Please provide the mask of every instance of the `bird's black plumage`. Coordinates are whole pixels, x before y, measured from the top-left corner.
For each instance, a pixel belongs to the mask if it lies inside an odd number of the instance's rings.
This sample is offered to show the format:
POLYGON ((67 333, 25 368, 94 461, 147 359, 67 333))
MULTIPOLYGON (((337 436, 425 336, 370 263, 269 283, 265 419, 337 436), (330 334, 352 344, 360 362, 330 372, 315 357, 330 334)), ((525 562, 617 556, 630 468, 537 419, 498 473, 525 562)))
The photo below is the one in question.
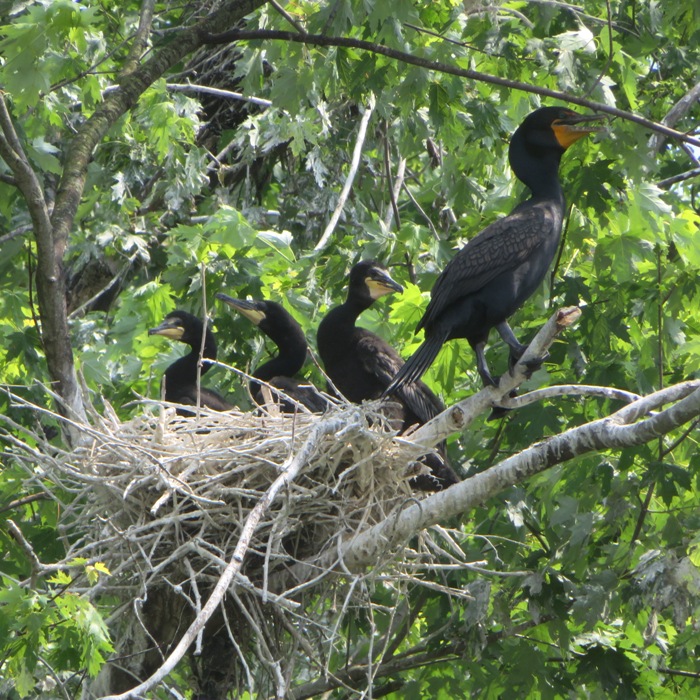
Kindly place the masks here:
POLYGON ((531 197, 519 205, 506 217, 491 224, 466 244, 447 265, 432 289, 430 302, 416 330, 425 329, 425 341, 393 379, 386 393, 398 393, 406 384, 418 380, 433 362, 443 344, 450 339, 465 337, 476 352, 478 370, 485 385, 496 383, 489 371, 483 354, 490 330, 495 327, 510 349, 510 361, 513 365, 526 349, 516 339, 506 320, 533 294, 544 278, 560 243, 565 201, 558 175, 560 159, 567 147, 588 133, 600 130, 595 126, 584 126, 583 122, 603 119, 601 115, 583 115, 558 107, 545 107, 532 112, 516 130, 510 142, 509 161, 515 175, 531 190, 531 197))
MULTIPOLYGON (((318 350, 327 375, 340 393, 353 403, 380 398, 395 375, 403 365, 403 361, 395 350, 375 334, 356 325, 357 318, 381 296, 396 291, 403 291, 402 287, 390 277, 386 269, 375 261, 362 261, 353 267, 350 273, 347 300, 329 312, 320 323, 317 335, 318 350)), ((404 384, 396 394, 397 413, 386 411, 391 418, 400 420, 402 431, 416 424, 423 424, 443 410, 440 399, 421 381, 404 384)), ((414 483, 418 488, 430 490, 446 487, 459 480, 452 469, 444 460, 434 455, 425 460, 433 472, 433 477, 427 475, 414 478, 414 483)))
MULTIPOLYGON (((307 356, 307 342, 300 325, 282 305, 272 301, 249 301, 237 299, 222 293, 217 293, 216 297, 239 312, 264 332, 276 345, 278 349, 277 355, 255 369, 252 376, 284 392, 293 401, 280 397, 280 407, 283 412, 292 413, 299 409, 295 402, 303 405, 312 412, 324 412, 328 406, 328 402, 312 385, 298 381, 294 377, 302 368, 307 356)), ((251 394, 258 405, 265 404, 261 383, 253 380, 249 383, 251 394)))
MULTIPOLYGON (((171 364, 164 372, 163 379, 165 400, 174 403, 196 406, 199 397, 199 405, 218 411, 225 411, 233 408, 217 392, 200 386, 199 395, 197 389, 198 370, 202 376, 210 369, 209 363, 203 362, 200 371, 198 367, 201 352, 202 358, 215 360, 217 356, 217 345, 213 334, 208 325, 205 332, 204 324, 197 316, 181 310, 177 310, 168 314, 160 325, 147 331, 149 335, 158 335, 190 345, 191 351, 171 364)), ((178 415, 190 416, 194 414, 184 409, 177 409, 178 415)))

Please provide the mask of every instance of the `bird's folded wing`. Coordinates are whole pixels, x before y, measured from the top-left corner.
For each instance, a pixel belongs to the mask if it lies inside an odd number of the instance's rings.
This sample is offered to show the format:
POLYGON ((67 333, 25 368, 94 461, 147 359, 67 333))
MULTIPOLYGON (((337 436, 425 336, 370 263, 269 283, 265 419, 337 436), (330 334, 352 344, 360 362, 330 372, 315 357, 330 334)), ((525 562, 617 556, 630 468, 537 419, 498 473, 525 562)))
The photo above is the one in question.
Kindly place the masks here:
POLYGON ((517 268, 542 245, 555 224, 552 212, 545 207, 532 206, 516 209, 508 216, 491 224, 465 245, 447 265, 432 289, 430 302, 418 328, 428 325, 447 307, 459 299, 475 292, 503 273, 517 268))

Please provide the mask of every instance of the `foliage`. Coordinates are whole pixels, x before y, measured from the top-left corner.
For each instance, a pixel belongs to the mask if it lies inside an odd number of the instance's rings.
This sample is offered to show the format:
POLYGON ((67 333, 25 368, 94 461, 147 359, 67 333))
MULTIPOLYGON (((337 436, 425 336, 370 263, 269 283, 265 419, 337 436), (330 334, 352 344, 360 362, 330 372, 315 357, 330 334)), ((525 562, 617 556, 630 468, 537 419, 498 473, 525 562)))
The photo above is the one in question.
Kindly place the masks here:
MULTIPOLYGON (((408 291, 363 315, 362 321, 408 355, 419 341, 412 334, 435 278, 462 242, 513 207, 523 193, 507 165, 507 137, 541 98, 521 91, 468 80, 355 49, 274 40, 202 48, 150 85, 95 148, 66 255, 74 357, 96 404, 108 401, 123 419, 138 411, 131 402, 138 396, 158 397, 159 375, 182 350, 146 334, 173 307, 213 316, 224 362, 250 369, 272 350, 245 319, 232 317, 213 300, 216 292, 282 301, 312 340, 325 310, 343 298, 346 272, 359 257, 378 257, 408 291), (347 176, 359 120, 373 98, 377 101, 351 195, 327 247, 315 252, 347 176), (268 106, 172 88, 190 81, 270 101, 268 106), (407 171, 393 209, 391 195, 403 158, 407 171), (90 301, 115 280, 111 293, 90 301)), ((461 547, 480 567, 443 573, 445 582, 474 596, 466 606, 421 587, 400 591, 412 607, 411 623, 392 651, 400 659, 425 651, 436 663, 401 667, 390 680, 404 683, 394 697, 688 697, 698 684, 698 463, 696 434, 691 431, 638 448, 577 459, 507 491, 463 519, 461 547)), ((670 139, 653 149, 648 130, 617 118, 603 137, 577 143, 565 156, 560 172, 571 211, 553 279, 512 318, 517 336, 528 339, 553 307, 578 304, 585 310, 578 326, 555 345, 548 363, 530 380, 529 389, 556 383, 601 384, 642 394, 696 376, 700 368, 698 273, 698 180, 667 181, 697 165, 697 151, 670 139)), ((661 121, 696 82, 700 55, 700 14, 695 2, 611 1, 589 0, 580 7, 566 3, 340 0, 332 3, 290 2, 285 10, 310 33, 354 37, 425 58, 579 96, 661 121)), ((54 198, 74 136, 115 87, 139 21, 139 3, 53 2, 0 3, 0 78, 19 137, 49 199, 54 198)), ((19 695, 42 695, 37 683, 48 667, 64 681, 72 672, 93 674, 110 648, 102 618, 72 571, 37 577, 3 521, 0 600, 0 669, 19 695)), ((29 210, 0 160, 0 381, 34 403, 46 402, 47 371, 32 280, 37 263, 29 210)), ((615 410, 609 401, 570 398, 523 408, 497 423, 482 421, 449 447, 465 475, 482 470, 530 444, 615 410)), ((0 474, 0 515, 15 518, 42 563, 62 559, 53 505, 2 509, 37 486, 10 459, 0 474)), ((450 404, 480 388, 472 352, 465 343, 450 343, 425 378, 450 404)), ((149 53, 157 54, 197 19, 189 8, 157 2, 149 53)), ((389 619, 357 620, 358 629, 347 629, 347 657, 372 661, 368 639, 389 627, 389 619)), ((241 407, 250 403, 239 377, 217 366, 205 378, 241 407)), ((246 21, 248 29, 291 29, 289 21, 271 5, 261 3, 246 21)), ((14 434, 42 419, 0 397, 0 409, 14 434)), ((494 371, 505 371, 505 347, 498 341, 488 350, 494 371)), ((675 125, 681 132, 696 129, 696 109, 675 125)), ((379 585, 367 595, 380 602, 398 594, 379 585)), ((322 385, 320 373, 312 367, 306 374, 322 385)))

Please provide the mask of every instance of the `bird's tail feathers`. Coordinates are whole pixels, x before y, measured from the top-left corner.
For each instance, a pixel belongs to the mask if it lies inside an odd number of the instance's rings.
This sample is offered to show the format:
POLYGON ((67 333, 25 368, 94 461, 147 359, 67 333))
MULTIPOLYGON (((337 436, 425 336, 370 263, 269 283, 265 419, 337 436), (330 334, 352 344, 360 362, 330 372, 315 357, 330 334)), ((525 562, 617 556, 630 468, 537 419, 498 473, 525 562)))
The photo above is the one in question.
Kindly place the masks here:
POLYGON ((432 364, 446 339, 446 337, 441 335, 433 335, 425 340, 417 350, 407 361, 401 368, 385 391, 383 395, 387 396, 395 393, 404 385, 418 381, 432 364))

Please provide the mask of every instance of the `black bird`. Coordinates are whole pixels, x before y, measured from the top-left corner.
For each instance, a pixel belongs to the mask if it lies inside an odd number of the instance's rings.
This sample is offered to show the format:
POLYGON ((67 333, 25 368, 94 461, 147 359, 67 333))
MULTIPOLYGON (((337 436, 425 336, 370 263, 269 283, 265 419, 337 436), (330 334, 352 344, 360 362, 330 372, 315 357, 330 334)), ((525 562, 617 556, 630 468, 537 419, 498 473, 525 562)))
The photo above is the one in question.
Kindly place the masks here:
MULTIPOLYGON (((215 360, 217 356, 217 348, 214 336, 208 325, 205 332, 203 321, 192 314, 178 309, 168 314, 158 327, 149 329, 148 335, 160 335, 172 340, 183 342, 191 347, 191 351, 171 364, 164 372, 163 380, 165 389, 165 400, 169 402, 197 406, 197 380, 200 351, 203 359, 215 360), (202 350, 202 337, 204 336, 204 346, 202 350)), ((217 392, 200 386, 199 395, 199 405, 218 411, 225 411, 233 408, 217 392)), ((210 368, 210 364, 203 361, 200 376, 204 375, 210 368)), ((178 408, 177 413, 182 416, 193 416, 193 412, 178 408)))
MULTIPOLYGON (((257 368, 252 376, 282 391, 293 400, 302 404, 312 412, 324 412, 328 407, 328 401, 310 384, 304 384, 293 378, 302 368, 307 356, 307 342, 300 325, 282 305, 272 301, 247 301, 233 298, 223 293, 217 293, 216 297, 239 312, 266 334, 276 345, 279 351, 277 355, 257 368)), ((261 384, 253 380, 250 384, 250 392, 256 402, 260 405, 265 403, 261 384)), ((281 398, 280 403, 281 410, 286 413, 295 413, 298 409, 294 402, 281 398)))
MULTIPOLYGON (((338 390, 353 404, 380 398, 393 378, 403 365, 403 361, 395 350, 375 334, 356 325, 357 317, 380 297, 396 291, 403 292, 403 287, 392 279, 386 269, 376 261, 362 261, 354 266, 350 272, 347 298, 344 303, 332 309, 320 323, 317 334, 318 350, 328 376, 338 390)), ((437 396, 421 381, 404 384, 396 394, 399 414, 387 411, 388 416, 401 420, 401 431, 415 424, 423 424, 445 409, 437 396)), ((445 488, 459 480, 449 465, 436 455, 428 455, 424 460, 434 475, 422 475, 412 480, 413 485, 425 491, 445 488)))
POLYGON ((508 216, 491 224, 466 244, 447 265, 432 289, 430 302, 416 330, 425 329, 425 340, 394 378, 386 393, 399 393, 404 386, 419 379, 429 367, 446 341, 456 338, 466 338, 476 353, 477 368, 484 385, 496 385, 485 360, 484 351, 490 329, 495 328, 510 349, 510 367, 515 364, 527 347, 518 342, 507 320, 535 291, 546 275, 560 242, 565 201, 558 175, 560 159, 566 149, 577 140, 603 127, 581 125, 585 122, 604 120, 604 115, 580 115, 563 107, 543 107, 529 114, 515 132, 510 143, 509 162, 516 176, 531 190, 532 196, 513 210, 508 216))

